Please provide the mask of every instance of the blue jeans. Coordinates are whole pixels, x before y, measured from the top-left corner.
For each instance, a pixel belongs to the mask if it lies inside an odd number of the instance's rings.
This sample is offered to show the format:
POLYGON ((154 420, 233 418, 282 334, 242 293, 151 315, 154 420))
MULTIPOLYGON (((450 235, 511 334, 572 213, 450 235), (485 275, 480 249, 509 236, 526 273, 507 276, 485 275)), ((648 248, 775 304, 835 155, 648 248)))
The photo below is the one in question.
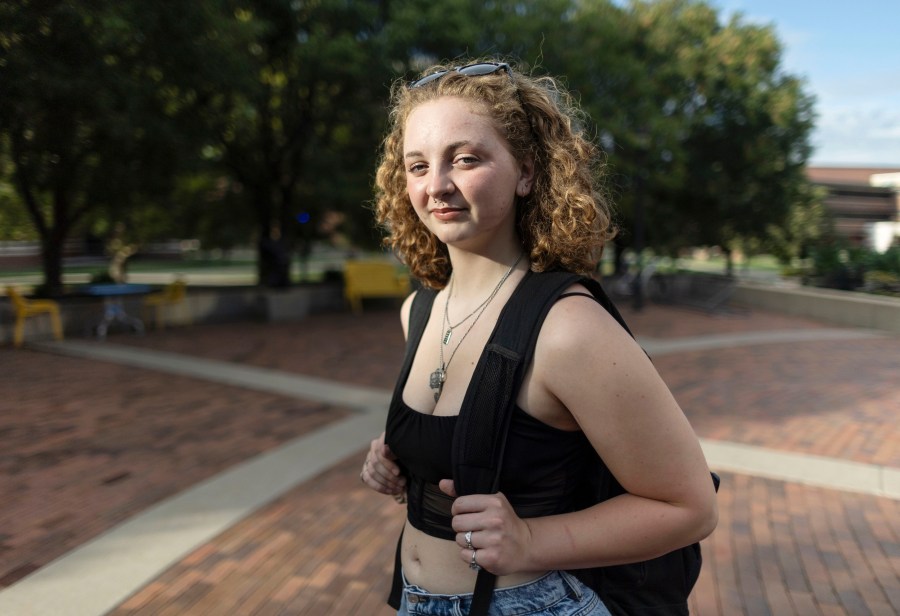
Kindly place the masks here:
MULTIPOLYGON (((489 612, 490 616, 612 616, 597 595, 574 576, 564 571, 552 571, 538 579, 524 584, 495 590, 489 612)), ((466 616, 470 611, 472 594, 447 595, 431 594, 419 587, 406 583, 404 578, 404 590, 398 616, 466 616)))

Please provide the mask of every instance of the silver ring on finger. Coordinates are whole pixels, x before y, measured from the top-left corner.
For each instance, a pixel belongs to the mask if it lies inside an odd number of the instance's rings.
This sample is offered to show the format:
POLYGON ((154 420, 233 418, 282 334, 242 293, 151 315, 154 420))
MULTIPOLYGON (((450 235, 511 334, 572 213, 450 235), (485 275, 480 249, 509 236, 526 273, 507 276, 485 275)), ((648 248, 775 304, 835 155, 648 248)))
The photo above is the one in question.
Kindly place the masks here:
POLYGON ((477 571, 481 569, 480 565, 478 564, 476 560, 476 556, 477 550, 473 549, 472 552, 472 556, 471 560, 469 564, 469 568, 475 571, 477 571))
POLYGON ((466 548, 474 551, 474 548, 472 542, 471 542, 473 531, 470 530, 465 533, 465 536, 466 548))

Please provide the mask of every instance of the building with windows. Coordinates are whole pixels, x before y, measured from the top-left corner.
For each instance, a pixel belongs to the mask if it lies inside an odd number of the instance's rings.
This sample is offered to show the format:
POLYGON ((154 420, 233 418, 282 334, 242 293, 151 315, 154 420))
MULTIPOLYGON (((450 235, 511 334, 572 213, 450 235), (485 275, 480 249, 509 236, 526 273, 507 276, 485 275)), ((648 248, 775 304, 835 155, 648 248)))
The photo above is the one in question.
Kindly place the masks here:
POLYGON ((825 204, 833 216, 836 232, 858 245, 865 245, 882 251, 895 242, 900 242, 900 167, 890 168, 832 167, 808 167, 806 176, 815 184, 827 189, 825 204))

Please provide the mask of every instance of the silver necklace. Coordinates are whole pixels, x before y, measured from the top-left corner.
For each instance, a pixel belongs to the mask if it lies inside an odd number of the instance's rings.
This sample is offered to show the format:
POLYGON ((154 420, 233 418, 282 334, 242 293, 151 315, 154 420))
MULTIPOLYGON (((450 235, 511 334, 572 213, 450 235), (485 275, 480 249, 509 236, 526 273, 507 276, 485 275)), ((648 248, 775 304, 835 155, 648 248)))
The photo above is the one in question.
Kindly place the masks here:
POLYGON ((449 298, 452 293, 454 283, 454 279, 451 273, 451 278, 444 310, 443 323, 446 327, 442 340, 443 345, 448 345, 452 337, 453 330, 461 325, 487 305, 493 298, 497 291, 497 288, 478 306, 470 313, 456 324, 451 324, 448 311, 449 298))
POLYGON ((442 388, 446 378, 446 372, 456 353, 469 333, 474 327, 480 317, 494 298, 524 255, 524 250, 502 277, 486 300, 460 322, 455 325, 450 326, 448 314, 449 308, 449 302, 453 284, 452 273, 450 285, 447 291, 442 324, 446 324, 450 327, 441 336, 439 347, 440 366, 429 375, 429 386, 434 392, 434 398, 436 403, 442 392, 442 388), (453 330, 474 315, 475 318, 465 331, 446 363, 444 361, 443 347, 449 342, 453 330))

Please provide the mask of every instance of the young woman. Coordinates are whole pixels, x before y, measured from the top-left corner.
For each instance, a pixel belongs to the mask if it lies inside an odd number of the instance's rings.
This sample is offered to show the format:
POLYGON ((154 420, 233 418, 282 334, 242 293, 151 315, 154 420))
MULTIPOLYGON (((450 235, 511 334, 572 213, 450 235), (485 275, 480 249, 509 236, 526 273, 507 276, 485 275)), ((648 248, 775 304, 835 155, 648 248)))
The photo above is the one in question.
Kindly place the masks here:
MULTIPOLYGON (((456 496, 451 476, 450 447, 454 424, 476 364, 505 303, 526 273, 559 269, 590 275, 612 230, 608 207, 596 183, 599 176, 598 151, 584 135, 571 97, 550 77, 528 77, 505 63, 474 62, 464 66, 437 66, 412 83, 397 83, 392 92, 391 124, 377 176, 377 218, 387 231, 387 241, 425 286, 439 290, 398 404, 392 405, 385 434, 372 442, 360 478, 374 490, 408 502, 408 516, 400 551, 404 589, 398 613, 466 614, 479 567, 498 575, 490 614, 609 614, 599 598, 566 570, 647 560, 704 538, 716 527, 717 513, 711 477, 694 431, 646 356, 612 316, 577 284, 570 291, 582 293, 554 303, 540 331, 534 358, 518 395, 506 454, 521 471, 504 475, 499 494, 456 496), (585 450, 593 447, 628 493, 580 511, 572 511, 572 486, 584 471, 585 450)), ((412 295, 404 304, 400 320, 407 332, 412 295)))

